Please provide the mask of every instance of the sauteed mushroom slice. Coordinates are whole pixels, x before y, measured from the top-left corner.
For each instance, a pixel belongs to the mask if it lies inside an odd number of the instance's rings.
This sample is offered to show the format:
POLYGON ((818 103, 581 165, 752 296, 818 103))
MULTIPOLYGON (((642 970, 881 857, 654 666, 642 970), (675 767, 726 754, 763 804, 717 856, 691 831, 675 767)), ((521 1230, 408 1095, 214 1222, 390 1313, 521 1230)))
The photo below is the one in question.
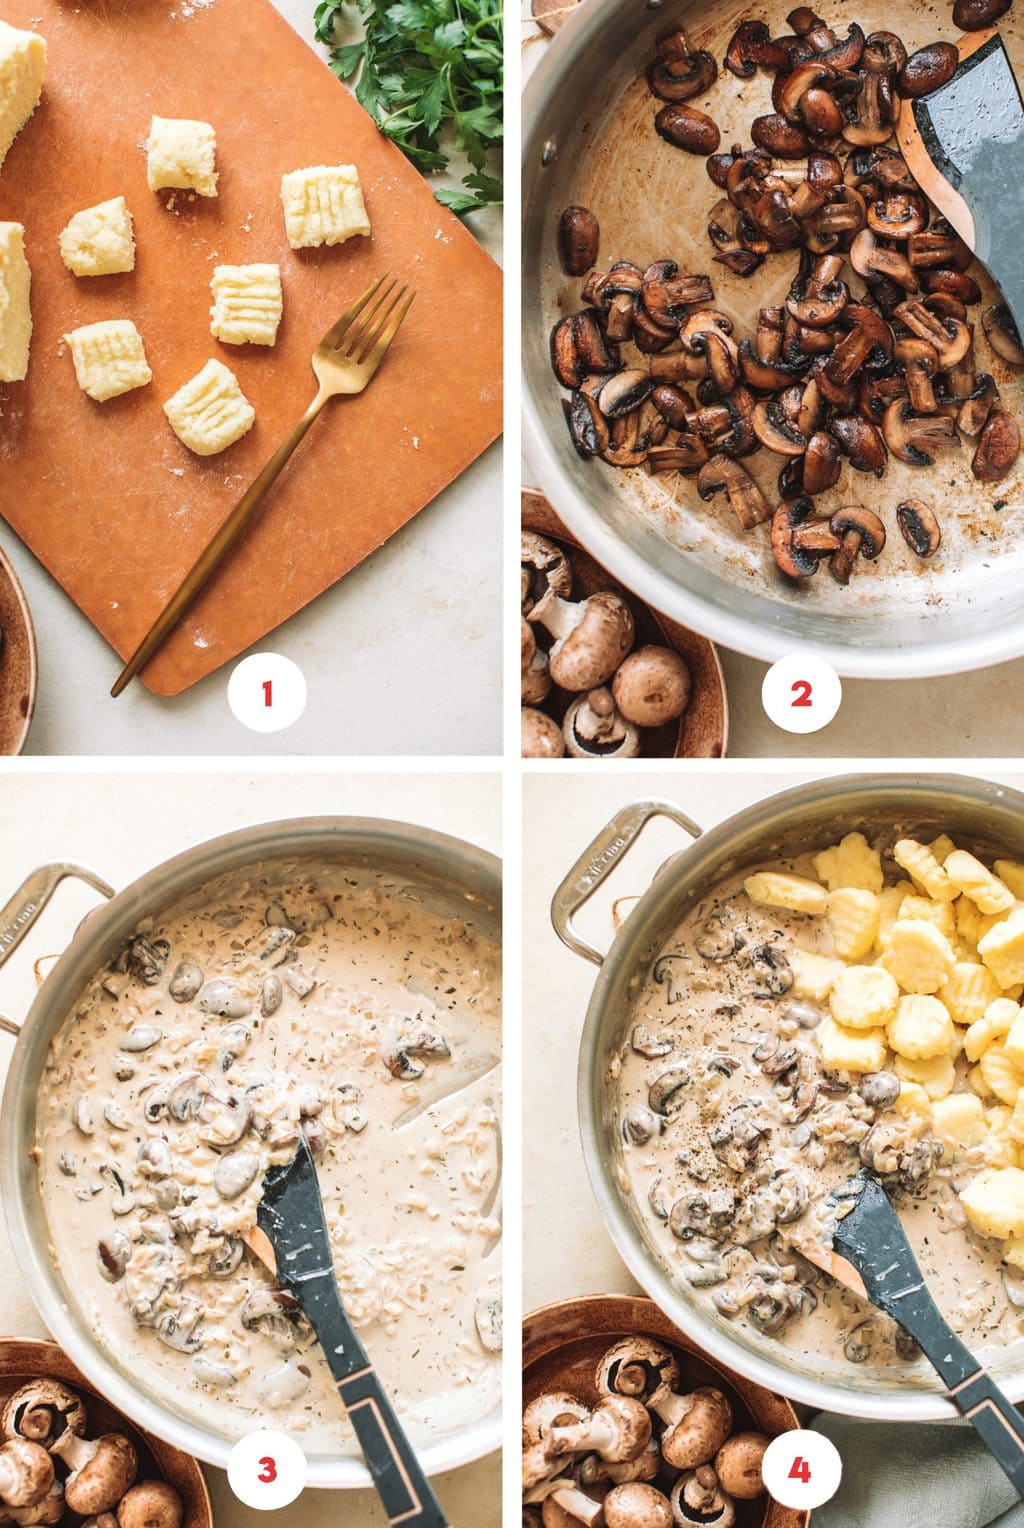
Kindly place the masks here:
POLYGON ((691 50, 686 32, 676 31, 657 45, 657 56, 647 70, 647 80, 652 93, 663 100, 672 103, 683 102, 709 91, 717 78, 719 68, 711 55, 704 50, 691 50))
POLYGON ((809 498, 801 498, 794 501, 783 501, 773 515, 771 534, 771 548, 777 567, 788 578, 798 580, 813 576, 820 561, 839 549, 841 542, 839 537, 832 529, 827 519, 819 522, 812 520, 813 504, 809 498))
POLYGON ((756 146, 781 159, 805 159, 810 152, 811 146, 807 129, 792 122, 779 112, 756 117, 751 124, 751 137, 756 146))
POLYGON ((865 226, 855 237, 850 247, 849 257, 854 270, 866 280, 879 277, 888 279, 907 291, 914 292, 919 291, 919 282, 906 254, 900 251, 880 246, 873 231, 865 226))
POLYGON ((740 462, 723 454, 716 454, 702 467, 697 479, 698 494, 702 500, 708 501, 723 490, 743 530, 749 530, 770 518, 771 510, 756 483, 740 462))
POLYGON ((876 514, 860 505, 849 505, 840 509, 831 517, 830 526, 841 542, 839 550, 830 558, 830 571, 837 582, 845 585, 848 581, 859 555, 870 561, 876 559, 884 548, 886 537, 884 525, 876 514))
POLYGON ((965 32, 984 30, 991 26, 1010 9, 1012 0, 956 0, 952 12, 954 25, 965 32))
POLYGON ((941 530, 933 510, 920 499, 908 499, 897 506, 897 521, 904 539, 915 555, 923 559, 933 556, 938 550, 941 543, 941 530))
POLYGON ((901 97, 915 99, 925 95, 947 83, 955 72, 960 60, 960 55, 954 44, 946 42, 934 42, 923 47, 910 56, 897 75, 897 86, 901 97))
POLYGON ((720 130, 711 117, 695 108, 679 104, 668 104, 660 109, 655 117, 655 129, 662 138, 673 146, 688 153, 710 155, 716 151, 720 142, 720 130))
POLYGON ((740 23, 730 40, 724 61, 727 68, 739 79, 751 79, 759 68, 775 70, 785 67, 787 60, 785 50, 773 41, 768 27, 763 21, 747 20, 740 23))
POLYGON ((858 415, 836 415, 831 422, 830 429, 841 450, 855 470, 872 473, 879 478, 883 475, 887 459, 886 444, 873 424, 858 415))
POLYGON ((883 428, 886 442, 892 454, 902 461, 914 466, 931 466, 937 453, 947 450, 960 448, 961 443, 953 420, 942 414, 918 414, 912 409, 909 399, 896 399, 886 410, 883 428))
POLYGON ((986 373, 976 377, 974 386, 959 408, 956 417, 957 426, 963 434, 974 437, 980 433, 992 409, 999 400, 999 392, 991 375, 986 373))
POLYGON ((980 481, 990 483, 998 482, 1007 476, 1015 464, 1020 450, 1020 433, 1018 423, 1014 415, 1001 408, 992 408, 982 430, 972 462, 972 474, 980 481))
POLYGON ((994 304, 987 308, 982 315, 982 326, 987 339, 993 350, 1003 359, 1013 365, 1024 366, 1024 349, 1015 323, 1008 307, 1004 304, 994 304))
POLYGON ((598 221, 590 210, 581 206, 573 205, 564 209, 559 220, 558 241, 562 267, 567 275, 582 276, 596 264, 599 250, 600 234, 598 221))

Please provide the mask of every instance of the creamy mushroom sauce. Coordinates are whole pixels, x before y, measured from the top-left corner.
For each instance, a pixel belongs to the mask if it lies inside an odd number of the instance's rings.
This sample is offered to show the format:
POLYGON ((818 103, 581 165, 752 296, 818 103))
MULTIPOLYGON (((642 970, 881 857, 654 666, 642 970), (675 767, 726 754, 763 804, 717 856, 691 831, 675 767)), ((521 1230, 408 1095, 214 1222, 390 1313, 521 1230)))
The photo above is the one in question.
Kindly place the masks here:
MULTIPOLYGON (((965 1151, 954 1167, 943 1165, 936 1144, 920 1126, 871 1103, 872 1086, 854 1075, 822 1072, 814 1032, 828 1006, 787 996, 787 949, 833 954, 827 921, 751 904, 742 880, 759 869, 785 870, 814 879, 810 855, 749 868, 720 885, 683 918, 640 982, 620 1050, 613 1056, 607 1073, 618 1141, 618 1179, 647 1241, 676 1283, 691 1287, 716 1316, 752 1345, 778 1340, 780 1360, 802 1366, 809 1357, 834 1377, 859 1364, 930 1386, 931 1370, 895 1323, 845 1291, 794 1251, 790 1240, 810 1233, 827 1244, 833 1212, 823 1201, 862 1166, 860 1146, 878 1120, 886 1136, 877 1159, 933 1295, 952 1326, 976 1352, 1001 1354, 1024 1336, 1024 1315, 1007 1296, 1024 1304, 1024 1292, 1009 1270, 1004 1287, 1000 1245, 974 1235, 954 1192, 981 1164, 980 1148, 965 1151), (687 1080, 673 1093, 671 1076, 662 1085, 664 1114, 651 1109, 651 1089, 677 1067, 687 1080)), ((898 833, 881 845, 889 885, 900 878, 886 852, 898 833)))
POLYGON ((214 882, 140 929, 112 969, 95 980, 52 1046, 38 1102, 36 1153, 54 1257, 97 1339, 136 1380, 195 1421, 236 1436, 262 1418, 303 1435, 306 1451, 352 1449, 350 1431, 325 1361, 303 1317, 281 1310, 271 1277, 239 1239, 254 1223, 265 1168, 289 1160, 303 1128, 316 1158, 344 1303, 413 1437, 425 1440, 479 1419, 498 1405, 500 1368, 499 1075, 495 1068, 442 1101, 429 1101, 500 1054, 500 952, 466 917, 465 901, 435 909, 397 877, 305 862, 278 864, 214 882), (406 1110, 431 1105, 397 1129, 406 1110))

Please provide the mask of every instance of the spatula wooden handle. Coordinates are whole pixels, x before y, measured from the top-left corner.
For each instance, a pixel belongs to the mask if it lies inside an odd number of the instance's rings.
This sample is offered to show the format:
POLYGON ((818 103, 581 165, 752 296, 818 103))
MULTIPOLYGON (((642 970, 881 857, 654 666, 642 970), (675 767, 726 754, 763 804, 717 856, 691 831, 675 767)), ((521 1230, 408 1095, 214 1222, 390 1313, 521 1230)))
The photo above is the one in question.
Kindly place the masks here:
POLYGON ((329 395, 322 390, 233 509, 186 575, 125 666, 111 690, 111 696, 116 698, 157 651, 191 606, 239 539, 283 468, 328 399, 329 395))

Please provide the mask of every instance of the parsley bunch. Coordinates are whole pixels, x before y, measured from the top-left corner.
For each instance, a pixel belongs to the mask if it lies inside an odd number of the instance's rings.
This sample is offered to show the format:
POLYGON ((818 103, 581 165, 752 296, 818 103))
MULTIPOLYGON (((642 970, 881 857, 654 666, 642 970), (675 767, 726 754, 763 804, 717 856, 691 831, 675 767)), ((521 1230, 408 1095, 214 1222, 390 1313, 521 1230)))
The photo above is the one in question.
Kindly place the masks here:
MULTIPOLYGON (((449 128, 456 148, 464 152, 474 171, 463 178, 464 190, 436 190, 438 200, 459 214, 502 203, 502 181, 488 171, 489 156, 502 140, 503 45, 502 0, 354 0, 366 26, 364 40, 331 48, 331 68, 342 80, 355 80, 355 95, 385 133, 424 175, 445 169, 449 160, 441 141, 442 129, 449 128)), ((316 36, 321 43, 333 44, 334 28, 344 9, 344 0, 321 0, 315 11, 316 36)))

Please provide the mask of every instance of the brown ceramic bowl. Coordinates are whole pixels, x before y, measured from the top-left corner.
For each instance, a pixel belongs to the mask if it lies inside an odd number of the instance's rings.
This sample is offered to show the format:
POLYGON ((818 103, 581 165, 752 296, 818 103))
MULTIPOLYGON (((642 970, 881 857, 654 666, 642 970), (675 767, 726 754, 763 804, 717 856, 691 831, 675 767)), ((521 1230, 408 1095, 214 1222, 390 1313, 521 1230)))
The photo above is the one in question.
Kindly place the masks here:
MULTIPOLYGON (((575 595, 584 598, 598 591, 613 590, 625 599, 634 615, 636 626, 636 647, 651 644, 671 647, 683 657, 691 673, 692 689, 688 706, 679 721, 644 731, 642 757, 719 758, 727 753, 729 721, 724 677, 717 651, 713 643, 657 613, 619 583, 587 553, 560 520, 546 498, 532 489, 522 490, 521 526, 558 542, 567 555, 573 573, 575 595)), ((542 708, 560 722, 573 697, 555 687, 542 708)))
POLYGON ((0 549, 0 755, 14 755, 21 752, 27 737, 36 699, 37 675, 37 657, 34 631, 27 601, 13 568, 5 554, 0 549))
MULTIPOLYGON (((685 1386, 712 1385, 724 1391, 732 1405, 736 1430, 755 1429, 772 1436, 800 1427, 795 1411, 786 1399, 709 1360, 700 1349, 665 1317, 653 1302, 637 1296, 598 1295, 575 1298, 540 1308, 525 1317, 523 1331, 523 1405, 551 1390, 567 1390, 591 1406, 599 1399, 593 1379, 601 1356, 611 1345, 628 1336, 648 1335, 668 1345, 677 1355, 685 1386)), ((792 1510, 765 1496, 737 1504, 736 1528, 807 1528, 811 1513, 792 1510)))
MULTIPOLYGON (((204 1477, 195 1459, 135 1427, 128 1418, 107 1404, 88 1383, 59 1347, 50 1342, 9 1337, 0 1339, 0 1409, 18 1388, 33 1379, 52 1378, 64 1382, 82 1396, 88 1413, 88 1437, 111 1431, 124 1433, 136 1448, 139 1458, 139 1479, 162 1478, 174 1487, 181 1499, 184 1509, 182 1528, 213 1528, 213 1512, 204 1477)), ((66 1511, 62 1522, 71 1525, 83 1522, 78 1514, 66 1511)))

